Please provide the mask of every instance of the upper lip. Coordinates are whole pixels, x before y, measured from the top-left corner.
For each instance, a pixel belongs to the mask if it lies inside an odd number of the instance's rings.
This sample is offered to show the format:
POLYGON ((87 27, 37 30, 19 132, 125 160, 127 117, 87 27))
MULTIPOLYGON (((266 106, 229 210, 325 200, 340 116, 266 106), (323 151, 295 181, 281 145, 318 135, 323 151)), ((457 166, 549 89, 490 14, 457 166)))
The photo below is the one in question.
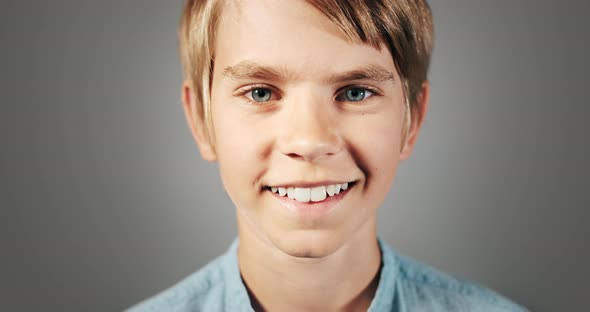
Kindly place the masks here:
POLYGON ((355 181, 353 180, 348 180, 350 181, 342 180, 327 180, 323 181, 310 182, 306 181, 296 181, 285 183, 281 183, 269 185, 266 186, 278 188, 279 187, 290 187, 309 188, 321 186, 333 185, 338 184, 351 183, 355 181))

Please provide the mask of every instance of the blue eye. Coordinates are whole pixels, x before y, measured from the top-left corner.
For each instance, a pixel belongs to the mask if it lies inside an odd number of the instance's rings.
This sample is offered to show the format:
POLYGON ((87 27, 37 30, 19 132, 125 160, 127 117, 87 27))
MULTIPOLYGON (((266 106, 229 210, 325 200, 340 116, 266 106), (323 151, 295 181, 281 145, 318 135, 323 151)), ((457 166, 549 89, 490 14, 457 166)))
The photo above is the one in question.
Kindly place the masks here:
POLYGON ((353 102, 358 102, 364 100, 372 95, 372 92, 366 89, 362 88, 350 88, 340 95, 339 95, 337 99, 339 100, 343 100, 353 102), (344 99, 341 98, 344 97, 344 99))
POLYGON ((270 89, 262 88, 255 88, 250 91, 250 95, 252 99, 253 100, 257 102, 267 102, 271 99, 272 92, 270 89))

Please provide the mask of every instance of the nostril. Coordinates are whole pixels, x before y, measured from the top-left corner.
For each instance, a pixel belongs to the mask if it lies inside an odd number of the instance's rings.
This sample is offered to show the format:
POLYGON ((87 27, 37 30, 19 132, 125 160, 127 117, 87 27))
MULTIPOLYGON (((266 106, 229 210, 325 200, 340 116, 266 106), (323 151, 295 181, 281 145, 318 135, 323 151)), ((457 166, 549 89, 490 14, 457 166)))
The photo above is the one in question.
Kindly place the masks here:
POLYGON ((314 153, 304 154, 294 153, 290 153, 284 154, 288 157, 296 160, 313 161, 317 161, 322 159, 329 158, 337 153, 333 153, 329 152, 331 153, 314 153))
POLYGON ((315 161, 336 155, 342 146, 336 142, 330 142, 318 140, 295 140, 297 141, 283 142, 279 148, 283 155, 295 160, 315 161))
POLYGON ((291 158, 303 158, 302 156, 296 153, 288 153, 287 156, 291 158))

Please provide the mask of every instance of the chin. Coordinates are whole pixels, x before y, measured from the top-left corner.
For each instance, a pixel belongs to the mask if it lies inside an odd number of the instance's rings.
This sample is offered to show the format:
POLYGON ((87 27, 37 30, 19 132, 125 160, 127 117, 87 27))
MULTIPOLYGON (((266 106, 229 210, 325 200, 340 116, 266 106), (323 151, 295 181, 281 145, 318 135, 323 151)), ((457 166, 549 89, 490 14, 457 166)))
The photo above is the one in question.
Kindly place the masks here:
POLYGON ((296 231, 291 231, 291 233, 283 233, 274 238, 271 236, 271 241, 279 250, 292 257, 304 259, 315 259, 327 257, 339 249, 342 245, 342 240, 340 235, 331 231, 311 230, 300 230, 296 231))

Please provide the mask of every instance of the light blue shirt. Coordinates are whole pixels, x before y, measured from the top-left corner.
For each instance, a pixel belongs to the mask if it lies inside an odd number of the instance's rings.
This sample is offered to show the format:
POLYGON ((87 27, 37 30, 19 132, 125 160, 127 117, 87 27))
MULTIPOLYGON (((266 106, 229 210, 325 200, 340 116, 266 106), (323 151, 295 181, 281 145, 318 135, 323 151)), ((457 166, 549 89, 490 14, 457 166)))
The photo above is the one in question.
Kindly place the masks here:
MULTIPOLYGON (((378 239, 382 255, 382 265, 380 273, 378 288, 369 308, 368 312, 434 312, 443 311, 522 312, 527 310, 492 291, 471 283, 457 279, 407 257, 398 254, 384 242, 378 239)), ((128 309, 129 312, 162 311, 186 312, 191 311, 227 311, 232 312, 253 311, 247 292, 240 275, 237 256, 238 239, 236 239, 226 253, 170 288, 128 309)))

